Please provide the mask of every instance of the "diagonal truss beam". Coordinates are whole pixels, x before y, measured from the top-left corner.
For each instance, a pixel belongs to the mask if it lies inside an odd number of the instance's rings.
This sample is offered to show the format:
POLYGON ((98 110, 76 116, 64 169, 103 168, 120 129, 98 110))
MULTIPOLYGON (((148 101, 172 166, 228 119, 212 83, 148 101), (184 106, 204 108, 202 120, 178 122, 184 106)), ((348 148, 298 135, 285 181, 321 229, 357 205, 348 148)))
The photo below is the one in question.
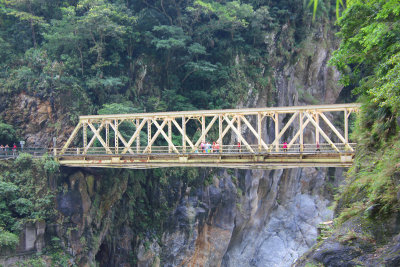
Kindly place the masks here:
MULTIPOLYGON (((157 127, 158 129, 157 131, 151 139, 151 135, 148 136, 148 140, 149 140, 147 145, 143 152, 144 153, 145 153, 150 150, 151 147, 154 142, 157 138, 161 132, 160 128, 161 129, 163 129, 167 122, 167 120, 164 120, 162 124, 157 127)), ((150 124, 155 122, 155 119, 148 120, 148 121, 150 124)), ((151 127, 150 128, 151 130, 151 127)))
POLYGON ((263 147, 267 150, 269 149, 268 146, 262 139, 258 132, 256 131, 255 130, 249 122, 245 117, 241 115, 240 117, 239 115, 239 119, 243 120, 243 121, 254 135, 263 147))
POLYGON ((104 127, 105 123, 104 121, 102 122, 101 123, 98 129, 96 129, 90 121, 88 121, 88 125, 91 129, 93 131, 94 135, 87 146, 87 147, 84 148, 84 153, 88 152, 87 151, 93 143, 96 138, 97 138, 105 149, 107 153, 112 154, 111 150, 107 146, 105 142, 99 133, 102 129, 104 127))
POLYGON ((172 121, 178 130, 182 135, 184 139, 190 146, 194 151, 196 147, 195 147, 191 141, 187 136, 183 130, 180 126, 176 121, 174 118, 172 121))
POLYGON ((134 153, 130 146, 126 141, 122 135, 117 127, 111 123, 110 125, 112 129, 113 128, 115 135, 116 136, 121 140, 125 147, 125 149, 128 149, 131 154, 135 154, 134 153))
MULTIPOLYGON (((163 129, 163 127, 165 126, 161 127, 156 120, 153 120, 154 125, 155 125, 163 136, 170 146, 175 152, 179 154, 179 152, 173 143, 169 135, 166 134, 163 129)), ((166 118, 164 122, 168 122, 170 120, 166 118)))
MULTIPOLYGON (((221 137, 220 135, 219 139, 222 145, 223 136, 224 137, 230 129, 230 127, 226 127, 222 132, 221 137)), ((233 118, 231 122, 233 123, 237 120, 236 116, 234 117, 233 118)), ((225 116, 222 117, 224 121, 225 117, 225 116)), ((221 124, 222 126, 222 123, 221 124)))
POLYGON ((75 137, 82 126, 82 122, 80 121, 77 126, 76 126, 65 144, 62 149, 60 153, 61 155, 64 154, 66 150, 69 146, 75 137))
POLYGON ((312 117, 308 112, 304 112, 304 114, 316 128, 319 132, 324 138, 332 147, 333 148, 338 152, 340 152, 339 150, 331 140, 320 127, 315 121, 312 117))
POLYGON ((147 119, 146 118, 141 121, 141 123, 137 127, 134 133, 130 139, 129 140, 126 146, 122 152, 122 154, 125 154, 129 149, 137 137, 138 139, 142 129, 143 128, 147 121, 147 119))
POLYGON ((336 135, 346 146, 347 147, 352 151, 354 151, 346 141, 345 139, 336 128, 322 112, 318 114, 323 118, 323 119, 328 125, 331 129, 336 135))
POLYGON ((195 144, 195 147, 198 147, 200 144, 203 139, 204 141, 204 139, 206 135, 209 131, 215 122, 217 120, 218 116, 214 116, 210 123, 208 125, 205 129, 204 130, 204 128, 205 124, 203 124, 202 128, 203 129, 202 132, 202 133, 198 140, 195 144))
POLYGON ((306 127, 309 123, 310 121, 308 118, 302 125, 300 128, 293 137, 291 141, 290 141, 288 145, 288 149, 292 146, 299 137, 306 127))
MULTIPOLYGON (((279 144, 279 141, 280 139, 289 127, 299 114, 299 112, 295 112, 290 119, 286 124, 275 138, 276 139, 272 142, 270 150, 271 151, 273 146, 279 144)), ((295 140, 297 139, 298 135, 296 133, 297 137, 296 138, 294 137, 293 136, 293 140, 295 140)), ((276 124, 279 122, 275 121, 275 125, 276 124)), ((300 131, 298 131, 299 136, 300 135, 300 131)))
MULTIPOLYGON (((233 122, 233 118, 232 121, 226 116, 224 116, 225 121, 229 124, 228 125, 227 128, 231 128, 236 134, 239 140, 239 142, 243 142, 243 144, 247 147, 250 152, 254 153, 254 151, 244 138, 243 138, 241 133, 239 131, 234 125, 233 122)), ((236 115, 235 117, 237 117, 236 115)))

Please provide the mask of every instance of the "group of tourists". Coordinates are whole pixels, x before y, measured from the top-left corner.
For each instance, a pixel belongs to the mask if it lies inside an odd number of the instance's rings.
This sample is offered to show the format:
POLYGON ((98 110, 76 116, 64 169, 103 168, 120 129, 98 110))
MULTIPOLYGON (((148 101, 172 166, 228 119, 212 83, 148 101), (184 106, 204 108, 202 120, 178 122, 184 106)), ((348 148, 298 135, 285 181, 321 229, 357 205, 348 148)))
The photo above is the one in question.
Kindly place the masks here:
POLYGON ((220 146, 218 142, 213 142, 212 146, 209 142, 206 142, 202 141, 200 145, 201 152, 204 153, 218 153, 220 149, 220 146))
POLYGON ((10 149, 10 147, 7 143, 4 147, 4 145, 0 145, 0 154, 8 156, 6 155, 8 155, 10 151, 11 150, 13 156, 15 156, 17 152, 17 147, 15 143, 14 143, 11 149, 10 149))

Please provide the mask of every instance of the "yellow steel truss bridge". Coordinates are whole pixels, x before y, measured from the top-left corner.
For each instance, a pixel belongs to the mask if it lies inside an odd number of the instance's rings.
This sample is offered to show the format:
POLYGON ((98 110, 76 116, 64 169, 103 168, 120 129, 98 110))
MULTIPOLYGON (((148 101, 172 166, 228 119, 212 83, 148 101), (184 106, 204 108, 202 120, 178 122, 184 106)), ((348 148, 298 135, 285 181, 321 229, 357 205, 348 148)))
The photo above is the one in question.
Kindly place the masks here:
POLYGON ((54 155, 60 164, 68 166, 94 167, 131 168, 137 169, 144 168, 175 167, 187 166, 196 167, 257 168, 282 168, 315 166, 328 167, 351 167, 356 144, 349 142, 349 117, 360 109, 360 104, 352 104, 344 104, 242 109, 127 114, 80 116, 79 122, 62 148, 53 150, 54 155))

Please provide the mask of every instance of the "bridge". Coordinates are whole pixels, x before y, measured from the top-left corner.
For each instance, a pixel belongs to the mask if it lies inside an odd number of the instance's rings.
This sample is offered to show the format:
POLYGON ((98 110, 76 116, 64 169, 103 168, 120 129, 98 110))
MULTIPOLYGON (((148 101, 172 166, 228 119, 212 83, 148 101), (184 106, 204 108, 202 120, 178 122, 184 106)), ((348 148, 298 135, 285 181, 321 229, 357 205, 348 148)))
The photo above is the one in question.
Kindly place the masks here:
POLYGON ((360 104, 343 104, 241 109, 147 113, 108 115, 80 116, 78 123, 63 147, 52 149, 52 153, 61 165, 76 167, 103 167, 140 169, 144 168, 177 167, 187 166, 194 167, 258 168, 266 169, 315 166, 328 167, 351 167, 356 144, 349 142, 349 117, 360 109, 360 104), (270 141, 269 136, 275 136, 270 141))

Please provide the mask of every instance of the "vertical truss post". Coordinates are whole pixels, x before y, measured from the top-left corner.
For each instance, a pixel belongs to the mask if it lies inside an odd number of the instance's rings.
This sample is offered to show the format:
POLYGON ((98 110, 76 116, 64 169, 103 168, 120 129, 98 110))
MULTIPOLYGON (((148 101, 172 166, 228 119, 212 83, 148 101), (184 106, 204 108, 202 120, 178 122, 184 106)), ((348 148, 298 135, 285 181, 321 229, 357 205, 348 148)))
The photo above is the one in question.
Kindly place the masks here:
POLYGON ((345 109, 344 112, 344 126, 345 142, 347 145, 348 141, 348 119, 349 115, 347 109, 345 109))
POLYGON ((183 153, 186 153, 186 120, 185 116, 182 116, 182 133, 183 131, 182 136, 182 145, 183 153))
POLYGON ((303 144, 303 134, 304 130, 303 125, 303 112, 302 110, 299 114, 300 131, 300 141, 299 139, 300 147, 300 152, 303 152, 304 147, 303 144))
POLYGON ((119 146, 118 131, 119 133, 118 124, 119 124, 118 119, 116 119, 114 120, 115 132, 115 154, 117 154, 119 153, 118 149, 119 150, 118 144, 119 146))
MULTIPOLYGON (((167 125, 168 123, 168 135, 169 141, 170 139, 172 143, 172 129, 171 120, 170 118, 166 119, 168 120, 167 125)), ((170 143, 168 145, 168 153, 171 153, 172 151, 172 147, 170 143)))
POLYGON ((218 130, 219 128, 218 135, 218 143, 220 147, 219 152, 222 152, 223 148, 222 145, 223 147, 222 140, 223 124, 223 116, 221 115, 219 115, 219 125, 218 130))
POLYGON ((203 136, 202 142, 205 142, 205 134, 204 136, 205 130, 205 117, 206 116, 202 115, 202 119, 201 121, 202 125, 202 129, 201 136, 203 136))
MULTIPOLYGON (((137 153, 140 153, 140 131, 136 139, 136 149, 137 153)), ((139 129, 140 125, 140 119, 136 119, 136 129, 139 129)))
POLYGON ((84 151, 86 151, 87 143, 87 126, 88 126, 87 122, 84 122, 83 125, 83 143, 84 151))
MULTIPOLYGON (((241 115, 237 115, 237 122, 238 138, 238 142, 241 142, 241 139, 243 139, 242 135, 241 126, 241 115)), ((240 153, 241 151, 241 145, 239 151, 240 153)))
MULTIPOLYGON (((315 135, 316 143, 318 143, 319 145, 320 141, 320 137, 319 132, 317 128, 315 128, 315 135)), ((315 120, 317 125, 319 126, 319 114, 317 111, 315 114, 315 120)))
MULTIPOLYGON (((276 112, 274 116, 275 126, 275 138, 277 138, 279 134, 279 113, 276 112)), ((279 150, 279 140, 277 140, 277 142, 275 144, 275 149, 277 153, 279 150)))
MULTIPOLYGON (((148 135, 148 142, 146 147, 148 147, 151 142, 152 136, 151 127, 152 123, 152 119, 149 119, 147 122, 147 127, 148 125, 147 129, 148 135)), ((148 149, 148 153, 151 153, 151 145, 148 149)))
POLYGON ((260 153, 262 149, 261 140, 262 142, 262 136, 261 138, 262 132, 262 117, 261 113, 258 113, 257 116, 257 126, 258 142, 258 149, 260 153))
POLYGON ((109 123, 111 122, 107 121, 105 122, 106 124, 106 134, 105 138, 106 140, 105 139, 106 143, 106 147, 109 148, 109 123))

